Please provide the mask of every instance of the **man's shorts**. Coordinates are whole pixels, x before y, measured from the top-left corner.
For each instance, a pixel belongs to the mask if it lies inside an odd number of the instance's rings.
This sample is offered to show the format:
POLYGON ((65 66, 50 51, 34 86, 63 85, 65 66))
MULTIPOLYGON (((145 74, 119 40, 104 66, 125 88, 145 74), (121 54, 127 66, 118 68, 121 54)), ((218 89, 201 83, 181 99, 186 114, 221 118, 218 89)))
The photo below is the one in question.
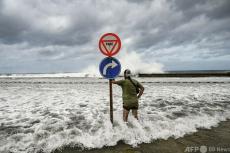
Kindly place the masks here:
POLYGON ((124 106, 122 107, 128 111, 133 110, 137 110, 139 108, 137 106, 127 107, 129 106, 124 106))

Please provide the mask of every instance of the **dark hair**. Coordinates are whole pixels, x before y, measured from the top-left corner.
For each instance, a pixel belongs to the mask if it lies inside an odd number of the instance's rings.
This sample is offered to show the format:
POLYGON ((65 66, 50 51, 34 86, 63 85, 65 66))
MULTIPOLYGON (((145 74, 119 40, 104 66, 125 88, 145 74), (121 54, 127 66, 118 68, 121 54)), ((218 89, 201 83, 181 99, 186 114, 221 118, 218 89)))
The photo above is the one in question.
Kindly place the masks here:
POLYGON ((131 77, 129 75, 127 78, 126 74, 128 70, 129 71, 131 70, 127 69, 124 71, 124 75, 125 79, 129 79, 130 81, 131 77))

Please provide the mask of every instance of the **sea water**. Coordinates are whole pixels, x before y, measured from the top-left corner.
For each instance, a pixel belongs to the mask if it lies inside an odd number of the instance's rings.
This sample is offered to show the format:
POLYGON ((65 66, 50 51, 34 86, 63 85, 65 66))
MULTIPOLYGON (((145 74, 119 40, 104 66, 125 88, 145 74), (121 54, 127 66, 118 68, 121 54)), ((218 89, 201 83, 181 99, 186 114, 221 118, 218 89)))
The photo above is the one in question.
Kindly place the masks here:
POLYGON ((210 128, 213 126, 217 126, 219 122, 230 118, 230 78, 135 78, 142 83, 145 88, 145 92, 139 101, 139 121, 135 120, 132 115, 129 116, 128 123, 124 123, 122 119, 122 92, 119 86, 113 85, 114 124, 112 125, 109 118, 109 88, 107 80, 98 78, 0 78, 0 153, 6 153, 10 152, 17 153, 35 153, 41 151, 48 153, 56 149, 66 146, 75 146, 83 149, 100 148, 107 146, 115 146, 119 140, 136 147, 139 143, 147 143, 155 141, 157 139, 167 139, 171 137, 177 138, 197 131, 198 128, 210 128))

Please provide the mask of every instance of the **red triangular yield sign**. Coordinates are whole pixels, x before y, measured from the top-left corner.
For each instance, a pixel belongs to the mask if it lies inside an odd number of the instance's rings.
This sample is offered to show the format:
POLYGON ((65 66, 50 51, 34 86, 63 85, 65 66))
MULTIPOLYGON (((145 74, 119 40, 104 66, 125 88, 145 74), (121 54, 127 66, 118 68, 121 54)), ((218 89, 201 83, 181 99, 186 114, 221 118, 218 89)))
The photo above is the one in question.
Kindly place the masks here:
POLYGON ((105 49, 106 49, 107 53, 111 54, 114 50, 115 46, 116 46, 118 41, 116 40, 102 40, 102 44, 105 49))

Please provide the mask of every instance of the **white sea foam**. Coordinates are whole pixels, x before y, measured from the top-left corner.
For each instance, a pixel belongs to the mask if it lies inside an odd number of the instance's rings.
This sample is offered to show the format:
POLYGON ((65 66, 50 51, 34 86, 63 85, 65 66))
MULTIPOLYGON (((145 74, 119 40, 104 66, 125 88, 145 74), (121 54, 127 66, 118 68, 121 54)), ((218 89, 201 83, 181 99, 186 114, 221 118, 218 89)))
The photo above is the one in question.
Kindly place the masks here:
POLYGON ((27 78, 35 78, 39 77, 40 78, 44 78, 48 77, 50 78, 57 77, 55 78, 66 77, 99 77, 101 76, 95 73, 96 74, 91 73, 93 74, 87 73, 56 73, 44 74, 46 73, 42 74, 43 73, 39 74, 40 73, 36 74, 36 73, 34 74, 2 74, 1 73, 0 78, 22 78, 20 77, 27 78))
MULTIPOLYGON (((157 139, 167 139, 171 137, 179 138, 189 133, 196 132, 198 128, 210 128, 213 126, 217 126, 219 122, 230 118, 230 90, 229 92, 230 84, 219 83, 203 83, 183 84, 175 83, 171 84, 159 83, 142 83, 145 87, 145 93, 140 101, 140 120, 136 121, 132 116, 129 116, 129 121, 126 125, 122 120, 122 109, 121 90, 118 86, 114 86, 114 125, 112 126, 109 119, 108 85, 99 79, 96 80, 80 78, 78 79, 70 79, 67 81, 80 82, 84 82, 77 84, 52 84, 59 79, 50 79, 45 82, 51 82, 51 84, 40 84, 16 83, 11 84, 3 83, 0 87, 0 137, 5 139, 0 139, 0 152, 6 153, 10 152, 21 153, 28 153, 37 152, 41 150, 48 153, 58 148, 65 146, 76 146, 84 148, 101 148, 104 146, 112 146, 116 145, 118 141, 123 141, 128 144, 135 146, 144 142, 148 143, 157 139)), ((154 79, 139 79, 145 82, 154 82, 154 79)), ((157 79, 163 82, 168 79, 157 79)), ((223 78, 214 78, 219 81, 223 78)))

